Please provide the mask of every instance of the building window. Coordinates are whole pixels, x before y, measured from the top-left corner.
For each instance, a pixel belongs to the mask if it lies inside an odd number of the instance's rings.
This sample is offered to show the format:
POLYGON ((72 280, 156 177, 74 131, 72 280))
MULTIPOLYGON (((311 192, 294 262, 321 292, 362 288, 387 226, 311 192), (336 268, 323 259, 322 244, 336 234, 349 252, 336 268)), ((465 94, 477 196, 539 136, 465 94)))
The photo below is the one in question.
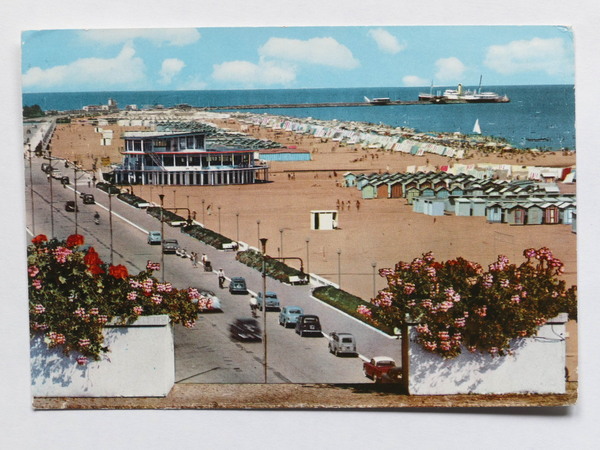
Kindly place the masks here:
POLYGON ((187 149, 193 149, 194 147, 194 137, 192 136, 188 136, 186 139, 186 145, 187 149))
POLYGON ((197 149, 203 149, 204 147, 204 136, 202 135, 198 135, 196 136, 195 137, 196 144, 195 147, 197 149))
POLYGON ((187 166, 187 157, 185 156, 176 156, 175 158, 175 162, 176 166, 183 166, 183 167, 187 166))
POLYGON ((174 166, 174 157, 171 155, 164 155, 163 158, 163 165, 166 166, 174 166))
POLYGON ((220 155, 210 155, 209 158, 209 165, 212 166, 216 166, 220 165, 220 159, 221 161, 220 155))
POLYGON ((201 158, 198 156, 191 156, 190 159, 190 166, 200 166, 201 162, 201 158))
POLYGON ((142 149, 141 144, 141 140, 134 140, 133 142, 134 146, 134 150, 137 151, 141 151, 142 149))
POLYGON ((224 154, 223 157, 223 165, 225 165, 230 166, 232 163, 232 155, 230 154, 224 154))
POLYGON ((179 143, 179 150, 184 150, 186 147, 186 142, 185 138, 180 138, 178 139, 179 143))

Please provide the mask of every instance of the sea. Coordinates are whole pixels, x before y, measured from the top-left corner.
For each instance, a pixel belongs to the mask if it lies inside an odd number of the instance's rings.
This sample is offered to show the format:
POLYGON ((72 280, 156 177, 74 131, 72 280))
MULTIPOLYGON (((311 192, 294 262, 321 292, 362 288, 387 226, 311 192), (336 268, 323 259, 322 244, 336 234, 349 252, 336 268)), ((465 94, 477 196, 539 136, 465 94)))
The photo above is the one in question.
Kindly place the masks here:
MULTIPOLYGON (((246 112, 280 115, 296 118, 311 118, 325 120, 352 121, 386 125, 394 127, 408 127, 421 132, 457 132, 470 135, 478 119, 482 134, 505 139, 510 144, 519 148, 536 148, 544 150, 576 149, 575 134, 575 89, 573 85, 540 85, 536 86, 486 86, 484 90, 510 97, 510 103, 400 105, 303 108, 275 108, 242 110, 246 112)), ((367 98, 387 97, 392 100, 417 101, 419 92, 430 92, 429 88, 386 87, 382 88, 362 88, 285 89, 255 90, 136 91, 49 93, 23 93, 23 105, 31 106, 37 104, 44 110, 77 110, 87 105, 107 104, 109 98, 114 99, 120 108, 134 104, 139 108, 171 107, 180 104, 187 104, 196 107, 220 107, 243 105, 362 102, 367 98)), ((442 91, 447 87, 435 87, 433 92, 442 91)))

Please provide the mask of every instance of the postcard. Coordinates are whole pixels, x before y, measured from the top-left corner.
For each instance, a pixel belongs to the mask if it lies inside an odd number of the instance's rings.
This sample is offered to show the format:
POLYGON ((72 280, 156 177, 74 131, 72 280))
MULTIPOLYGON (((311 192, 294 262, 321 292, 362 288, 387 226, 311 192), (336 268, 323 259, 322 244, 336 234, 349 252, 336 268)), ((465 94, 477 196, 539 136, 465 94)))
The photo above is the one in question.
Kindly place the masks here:
POLYGON ((313 27, 82 29, 24 31, 22 37, 23 142, 32 397, 34 409, 178 408, 186 409, 365 408, 574 405, 577 398, 577 224, 574 48, 572 29, 558 26, 317 26, 313 27))

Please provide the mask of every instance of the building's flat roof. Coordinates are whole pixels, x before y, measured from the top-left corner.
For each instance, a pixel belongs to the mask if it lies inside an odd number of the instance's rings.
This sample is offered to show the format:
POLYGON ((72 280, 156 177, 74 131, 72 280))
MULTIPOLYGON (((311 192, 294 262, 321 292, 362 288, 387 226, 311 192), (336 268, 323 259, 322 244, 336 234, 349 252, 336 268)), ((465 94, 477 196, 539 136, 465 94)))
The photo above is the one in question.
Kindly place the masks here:
POLYGON ((133 138, 164 137, 181 136, 193 134, 200 134, 205 135, 206 133, 201 131, 197 131, 187 130, 186 131, 182 130, 183 131, 127 131, 122 134, 122 138, 133 138))

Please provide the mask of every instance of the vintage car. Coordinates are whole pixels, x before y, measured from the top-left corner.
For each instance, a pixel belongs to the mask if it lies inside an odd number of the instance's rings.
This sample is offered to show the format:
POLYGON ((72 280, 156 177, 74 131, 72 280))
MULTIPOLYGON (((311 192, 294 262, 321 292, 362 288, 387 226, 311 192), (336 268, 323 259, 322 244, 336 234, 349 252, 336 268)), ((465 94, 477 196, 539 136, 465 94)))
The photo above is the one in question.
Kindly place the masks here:
POLYGON ((298 317, 295 328, 295 332, 302 337, 307 334, 322 336, 322 330, 320 322, 319 317, 315 315, 305 315, 303 314, 298 317))
POLYGON ((262 340, 261 334, 261 330, 259 324, 257 320, 252 318, 239 318, 229 325, 230 338, 238 340, 258 341, 262 340))
POLYGON ((303 308, 296 306, 285 306, 280 310, 279 319, 279 324, 287 328, 290 324, 295 325, 300 315, 304 314, 303 308))
POLYGON ((81 198, 82 198, 83 205, 84 204, 95 204, 95 199, 93 195, 91 194, 83 194, 81 198))
POLYGON ((157 245, 161 243, 162 241, 162 235, 160 231, 149 231, 147 236, 147 240, 148 244, 153 245, 157 245))
POLYGON ((70 212, 74 212, 79 211, 77 206, 76 205, 75 201, 70 200, 65 203, 65 211, 70 212))
POLYGON ((381 382, 383 374, 395 367, 396 367, 395 361, 391 358, 386 356, 378 356, 371 358, 371 360, 363 363, 363 371, 366 377, 372 379, 376 382, 381 382))
POLYGON ((162 249, 163 253, 175 254, 177 250, 179 247, 178 241, 175 239, 164 239, 162 245, 162 249))
POLYGON ((242 277, 232 277, 229 286, 229 292, 232 294, 247 294, 248 292, 245 279, 242 277))
POLYGON ((337 356, 345 354, 355 356, 357 355, 356 344, 355 338, 352 334, 348 333, 343 333, 333 332, 329 334, 329 342, 328 346, 330 352, 337 356))
MULTIPOLYGON (((267 310, 271 309, 272 310, 280 310, 280 302, 278 298, 276 293, 267 290, 266 294, 266 298, 265 305, 267 310)), ((262 292, 259 292, 257 298, 258 309, 262 311, 263 307, 263 303, 262 292)))

